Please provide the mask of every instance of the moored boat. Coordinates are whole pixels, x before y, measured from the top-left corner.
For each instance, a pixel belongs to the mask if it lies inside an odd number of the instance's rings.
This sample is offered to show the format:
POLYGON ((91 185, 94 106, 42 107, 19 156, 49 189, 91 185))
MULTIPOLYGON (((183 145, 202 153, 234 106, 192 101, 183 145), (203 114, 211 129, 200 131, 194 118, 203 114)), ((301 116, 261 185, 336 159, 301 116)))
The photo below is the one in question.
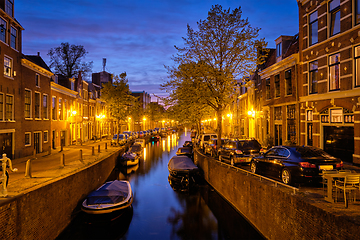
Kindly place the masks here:
POLYGON ((107 182, 100 187, 96 190, 90 193, 82 203, 82 211, 83 211, 89 214, 106 214, 125 209, 131 206, 133 199, 133 195, 130 183, 126 181, 115 180, 107 182))
POLYGON ((131 152, 127 152, 123 154, 121 160, 121 164, 124 166, 133 166, 138 164, 139 162, 140 156, 135 153, 131 152))
POLYGON ((174 156, 170 159, 168 165, 168 169, 171 177, 172 176, 173 177, 173 181, 177 181, 182 184, 187 185, 195 182, 195 178, 200 174, 199 169, 188 156, 182 155, 178 156, 174 156))

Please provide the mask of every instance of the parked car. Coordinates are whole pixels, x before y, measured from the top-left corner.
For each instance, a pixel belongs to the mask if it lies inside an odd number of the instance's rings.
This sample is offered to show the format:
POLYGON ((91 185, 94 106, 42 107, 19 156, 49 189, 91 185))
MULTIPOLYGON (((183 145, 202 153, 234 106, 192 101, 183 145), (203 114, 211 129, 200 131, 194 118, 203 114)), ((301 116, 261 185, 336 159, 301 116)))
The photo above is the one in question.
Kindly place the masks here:
POLYGON ((287 184, 305 182, 310 180, 317 181, 321 180, 321 174, 323 170, 342 169, 344 163, 339 159, 334 157, 322 150, 322 149, 310 146, 275 146, 270 149, 263 155, 253 158, 251 162, 251 171, 254 173, 262 173, 269 176, 280 178, 283 183, 287 184))
POLYGON ((119 144, 122 145, 126 144, 128 140, 128 136, 125 134, 119 134, 119 144))
POLYGON ((199 146, 203 151, 204 149, 204 144, 208 142, 209 140, 213 138, 217 138, 217 134, 213 133, 209 134, 209 133, 205 134, 201 134, 199 138, 199 146))
POLYGON ((116 146, 117 145, 118 135, 116 134, 115 133, 111 141, 111 146, 116 146))
MULTIPOLYGON (((211 138, 206 144, 205 142, 204 153, 207 154, 208 154, 213 157, 218 156, 218 150, 217 139, 211 138)), ((222 146, 224 144, 229 140, 227 139, 222 139, 221 142, 222 146)))
POLYGON ((218 149, 218 154, 220 162, 221 161, 226 161, 233 165, 240 163, 250 163, 253 157, 258 156, 259 156, 262 151, 263 153, 263 149, 261 145, 257 140, 253 139, 244 139, 240 140, 231 140, 227 142, 218 149))

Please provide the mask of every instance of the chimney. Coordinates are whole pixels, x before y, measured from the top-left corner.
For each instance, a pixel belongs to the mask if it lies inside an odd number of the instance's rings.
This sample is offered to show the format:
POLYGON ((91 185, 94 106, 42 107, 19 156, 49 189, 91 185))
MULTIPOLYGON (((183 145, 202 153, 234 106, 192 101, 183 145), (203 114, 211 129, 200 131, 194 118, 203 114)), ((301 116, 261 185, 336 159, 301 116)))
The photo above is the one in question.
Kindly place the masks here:
POLYGON ((106 58, 103 58, 103 70, 105 73, 106 62, 106 58))
POLYGON ((40 58, 40 52, 37 52, 37 54, 40 58))

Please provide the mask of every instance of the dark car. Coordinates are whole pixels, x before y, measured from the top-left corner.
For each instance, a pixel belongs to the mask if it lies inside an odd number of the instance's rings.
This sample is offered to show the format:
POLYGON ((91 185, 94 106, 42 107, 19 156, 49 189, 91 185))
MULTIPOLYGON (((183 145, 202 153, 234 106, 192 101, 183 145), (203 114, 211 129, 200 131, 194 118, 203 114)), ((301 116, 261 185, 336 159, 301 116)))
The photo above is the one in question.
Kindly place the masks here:
POLYGON ((238 163, 250 163, 252 158, 260 155, 263 150, 262 146, 261 145, 257 140, 253 139, 243 139, 241 140, 231 140, 225 143, 222 147, 218 149, 218 154, 220 162, 221 161, 226 161, 230 163, 232 165, 234 165, 238 163))
MULTIPOLYGON (((204 153, 207 154, 212 155, 210 156, 214 157, 218 155, 218 146, 216 137, 215 139, 214 139, 215 138, 211 139, 206 143, 204 145, 204 153)), ((227 139, 222 139, 221 142, 222 145, 226 143, 229 140, 227 139)))
POLYGON ((269 176, 280 178, 283 183, 287 184, 305 182, 312 180, 317 181, 321 180, 321 174, 323 170, 341 169, 343 167, 343 163, 341 160, 330 155, 324 151, 322 149, 310 146, 275 146, 267 151, 266 153, 261 156, 253 158, 251 162, 251 171, 254 173, 262 173, 269 176))

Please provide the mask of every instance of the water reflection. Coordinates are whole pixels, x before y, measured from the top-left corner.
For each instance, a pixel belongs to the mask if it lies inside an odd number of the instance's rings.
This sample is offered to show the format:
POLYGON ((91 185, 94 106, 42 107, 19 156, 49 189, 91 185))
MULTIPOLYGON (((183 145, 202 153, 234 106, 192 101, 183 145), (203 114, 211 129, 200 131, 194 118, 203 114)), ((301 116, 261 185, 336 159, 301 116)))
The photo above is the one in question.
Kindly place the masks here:
MULTIPOLYGON (((190 140, 190 134, 171 134, 156 142, 148 142, 144 151, 144 155, 139 164, 130 168, 120 167, 115 169, 108 180, 126 180, 130 181, 134 195, 133 208, 126 221, 122 217, 117 221, 125 221, 121 225, 113 224, 106 226, 107 236, 103 235, 101 239, 217 239, 263 239, 260 235, 225 201, 204 181, 200 182, 185 191, 173 188, 168 179, 169 173, 167 166, 170 158, 175 155, 178 146, 182 146, 184 142, 190 140)), ((100 236, 105 230, 101 228, 92 228, 93 233, 89 235, 88 229, 84 225, 85 221, 80 213, 58 239, 93 239, 92 236, 100 236)))

